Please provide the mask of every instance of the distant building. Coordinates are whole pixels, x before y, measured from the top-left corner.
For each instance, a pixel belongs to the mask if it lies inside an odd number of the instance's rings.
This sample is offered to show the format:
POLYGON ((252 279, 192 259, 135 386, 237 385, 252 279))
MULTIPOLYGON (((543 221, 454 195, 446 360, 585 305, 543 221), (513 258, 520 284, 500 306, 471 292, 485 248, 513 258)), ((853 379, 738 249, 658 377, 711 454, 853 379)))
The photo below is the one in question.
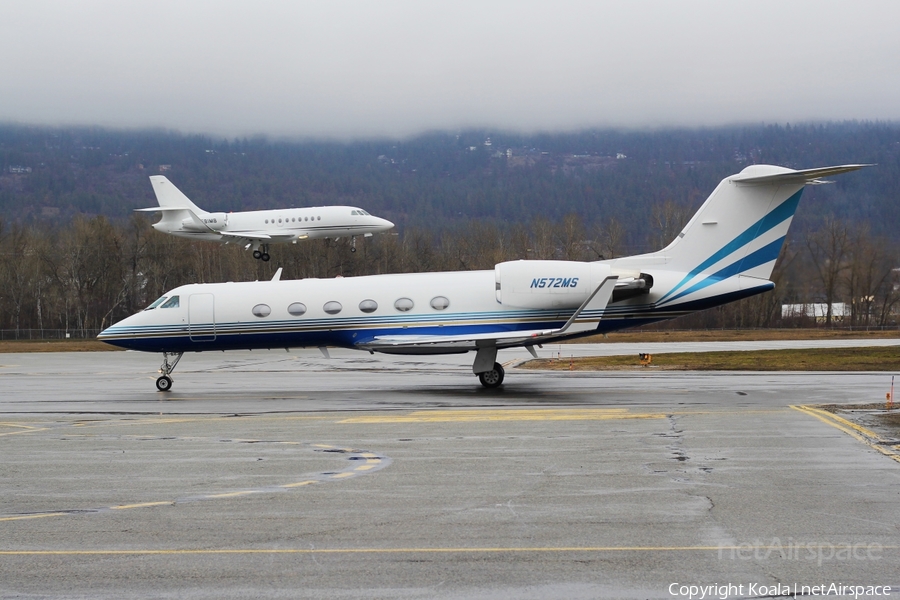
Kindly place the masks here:
POLYGON ((8 169, 10 173, 15 174, 26 174, 32 172, 32 168, 23 166, 15 165, 11 165, 8 169))
POLYGON ((169 164, 162 164, 164 165, 159 165, 159 171, 162 172, 168 171, 171 169, 171 165, 169 164))
MULTIPOLYGON (((813 319, 817 322, 825 322, 828 308, 828 303, 809 303, 807 304, 783 304, 781 314, 782 319, 798 318, 809 318, 813 319)), ((846 317, 851 317, 850 304, 842 303, 832 303, 832 320, 837 321, 841 321, 846 317)))

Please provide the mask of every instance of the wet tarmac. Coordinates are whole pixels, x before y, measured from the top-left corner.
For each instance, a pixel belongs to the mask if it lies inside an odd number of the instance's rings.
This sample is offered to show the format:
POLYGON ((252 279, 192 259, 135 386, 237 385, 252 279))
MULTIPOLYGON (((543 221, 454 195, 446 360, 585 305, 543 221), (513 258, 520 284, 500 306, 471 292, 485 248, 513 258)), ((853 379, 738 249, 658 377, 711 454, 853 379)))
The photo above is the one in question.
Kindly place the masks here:
MULTIPOLYGON (((862 597, 878 597, 874 586, 887 586, 900 595, 900 444, 817 408, 821 404, 864 404, 884 401, 892 373, 706 373, 645 370, 613 373, 541 372, 513 368, 526 351, 501 352, 509 368, 503 389, 484 391, 470 371, 472 355, 425 358, 389 357, 333 350, 329 361, 316 350, 187 354, 175 372, 173 392, 162 394, 153 386, 159 356, 133 353, 0 354, 0 598, 684 598, 714 583, 729 597, 771 597, 820 585, 864 586, 862 597)), ((563 346, 559 354, 585 355, 609 345, 563 346)))

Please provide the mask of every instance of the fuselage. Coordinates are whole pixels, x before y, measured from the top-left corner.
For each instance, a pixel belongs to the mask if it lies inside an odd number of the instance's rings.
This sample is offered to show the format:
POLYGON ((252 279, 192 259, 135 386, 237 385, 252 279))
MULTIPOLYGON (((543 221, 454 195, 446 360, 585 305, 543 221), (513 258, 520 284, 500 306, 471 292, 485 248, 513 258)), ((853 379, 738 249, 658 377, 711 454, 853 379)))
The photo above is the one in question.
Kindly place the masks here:
POLYGON ((164 215, 163 219, 152 226, 159 231, 183 237, 212 241, 229 241, 229 237, 234 237, 246 234, 248 238, 257 238, 262 231, 272 236, 271 242, 284 242, 302 239, 337 238, 352 236, 365 236, 391 229, 394 225, 390 221, 371 215, 359 208, 348 206, 325 206, 254 211, 209 213, 203 212, 197 215, 205 226, 199 224, 185 211, 172 211, 164 215))
MULTIPOLYGON (((452 336, 558 328, 573 314, 574 308, 523 308, 502 304, 497 298, 495 271, 480 271, 398 274, 326 279, 192 284, 175 288, 149 308, 111 326, 100 334, 99 340, 136 351, 166 352, 328 346, 364 349, 377 336, 452 336)), ((738 287, 734 281, 718 283, 703 299, 659 306, 658 299, 684 275, 658 272, 653 292, 613 303, 606 308, 597 329, 574 337, 606 332, 669 318, 771 289, 771 282, 757 279, 738 287)), ((433 346, 390 350, 394 353, 424 354, 474 350, 476 343, 450 347, 433 346)))

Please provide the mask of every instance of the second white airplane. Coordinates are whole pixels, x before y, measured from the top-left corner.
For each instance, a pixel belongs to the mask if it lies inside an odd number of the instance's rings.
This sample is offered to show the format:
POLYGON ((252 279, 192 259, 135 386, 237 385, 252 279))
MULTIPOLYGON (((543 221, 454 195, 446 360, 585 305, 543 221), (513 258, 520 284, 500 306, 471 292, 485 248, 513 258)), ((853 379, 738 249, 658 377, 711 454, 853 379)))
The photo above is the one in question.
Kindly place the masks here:
POLYGON ((367 237, 393 228, 394 224, 387 220, 374 216, 359 208, 348 206, 333 206, 233 212, 208 212, 198 207, 163 175, 149 177, 160 206, 135 210, 139 212, 162 212, 162 220, 152 225, 156 230, 181 237, 226 243, 236 243, 252 249, 254 258, 267 261, 271 258, 267 250, 270 243, 295 243, 299 240, 330 238, 351 237, 351 251, 355 252, 355 237, 361 236, 367 237))

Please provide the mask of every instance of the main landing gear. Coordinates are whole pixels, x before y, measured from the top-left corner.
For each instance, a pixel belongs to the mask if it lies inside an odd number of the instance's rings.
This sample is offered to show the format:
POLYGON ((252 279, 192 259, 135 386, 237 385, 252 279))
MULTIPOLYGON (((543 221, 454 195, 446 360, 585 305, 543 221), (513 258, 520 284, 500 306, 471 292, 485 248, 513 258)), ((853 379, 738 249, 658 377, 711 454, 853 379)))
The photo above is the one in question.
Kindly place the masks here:
POLYGON ((498 363, 494 363, 493 367, 489 370, 478 374, 480 382, 485 388, 494 388, 498 387, 503 383, 505 372, 502 366, 498 363))
POLYGON ((356 245, 356 236, 351 236, 350 252, 354 254, 357 250, 356 245))
POLYGON ((252 253, 254 258, 266 262, 270 260, 270 256, 268 252, 268 244, 254 246, 253 253, 252 253))
POLYGON ((170 391, 173 382, 170 375, 174 370, 181 358, 183 354, 182 352, 175 353, 163 352, 163 362, 159 370, 160 376, 156 381, 156 386, 159 391, 164 392, 170 391), (172 361, 169 360, 170 357, 174 357, 172 361))
POLYGON ((503 368, 500 364, 496 362, 497 352, 497 346, 489 343, 478 347, 477 352, 473 366, 473 371, 478 377, 481 384, 486 388, 490 389, 499 387, 503 382, 505 373, 503 368))

